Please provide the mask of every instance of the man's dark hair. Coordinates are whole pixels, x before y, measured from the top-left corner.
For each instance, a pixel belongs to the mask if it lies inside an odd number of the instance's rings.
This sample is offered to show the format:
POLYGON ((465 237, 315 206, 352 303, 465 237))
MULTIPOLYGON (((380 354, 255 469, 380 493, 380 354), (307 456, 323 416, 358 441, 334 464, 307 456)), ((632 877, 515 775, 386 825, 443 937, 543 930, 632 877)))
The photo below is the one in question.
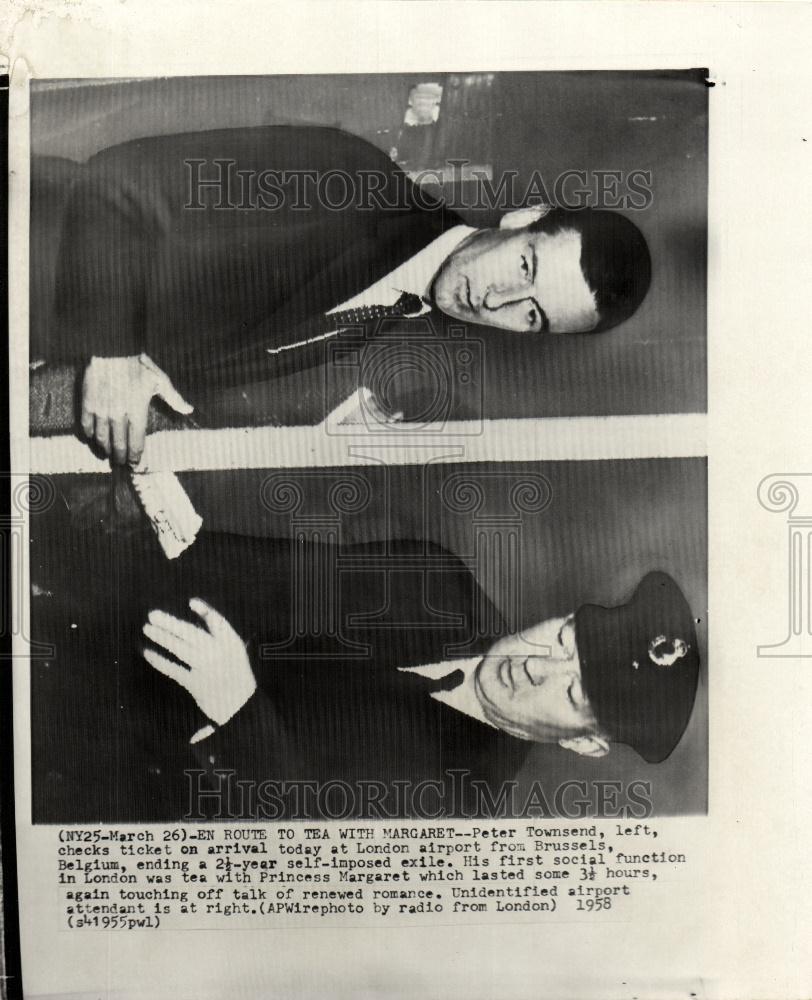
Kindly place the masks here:
POLYGON ((636 225, 624 215, 613 211, 585 209, 575 211, 556 208, 527 228, 534 232, 542 232, 552 235, 563 230, 574 230, 582 234, 581 268, 590 287, 595 294, 599 320, 592 333, 605 331, 623 322, 633 314, 645 297, 651 281, 651 258, 645 238, 636 225))

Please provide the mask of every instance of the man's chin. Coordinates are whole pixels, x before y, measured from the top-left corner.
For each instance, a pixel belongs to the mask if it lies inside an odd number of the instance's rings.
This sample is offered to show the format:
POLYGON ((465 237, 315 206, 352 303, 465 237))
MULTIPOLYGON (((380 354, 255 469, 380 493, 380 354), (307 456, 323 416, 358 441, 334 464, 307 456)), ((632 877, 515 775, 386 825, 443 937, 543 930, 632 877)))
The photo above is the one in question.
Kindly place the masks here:
POLYGON ((455 312, 456 302, 453 292, 449 294, 444 287, 444 283, 436 283, 431 288, 429 297, 432 304, 438 310, 452 318, 462 318, 455 312))
POLYGON ((486 719, 494 726, 504 733, 515 738, 527 741, 533 741, 534 737, 530 735, 525 727, 499 712, 495 708, 491 703, 487 705, 480 699, 480 705, 486 719))
POLYGON ((455 272, 442 269, 435 278, 430 289, 429 297, 433 305, 446 315, 454 319, 471 321, 472 317, 471 312, 467 305, 461 302, 459 298, 461 285, 464 287, 464 281, 455 272))
POLYGON ((483 713, 490 722, 502 728, 505 723, 506 717, 501 710, 500 702, 504 696, 503 689, 494 691, 494 698, 490 697, 490 687, 492 683, 501 687, 501 683, 494 677, 484 679, 476 675, 474 687, 475 693, 483 713))
POLYGON ((469 322, 474 322, 469 315, 467 315, 462 311, 453 307, 449 307, 445 308, 438 305, 439 310, 446 316, 455 320, 469 322))

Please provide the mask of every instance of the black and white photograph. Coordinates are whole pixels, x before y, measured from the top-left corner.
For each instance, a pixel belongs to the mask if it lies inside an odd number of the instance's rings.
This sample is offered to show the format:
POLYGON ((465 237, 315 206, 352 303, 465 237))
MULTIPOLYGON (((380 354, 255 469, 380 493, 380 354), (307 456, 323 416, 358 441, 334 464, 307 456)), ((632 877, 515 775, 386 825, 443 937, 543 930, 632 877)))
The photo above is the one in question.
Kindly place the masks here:
POLYGON ((364 387, 381 420, 428 423, 594 415, 697 413, 706 410, 707 85, 702 69, 680 72, 536 73, 202 78, 123 81, 34 81, 31 98, 31 302, 30 333, 32 433, 75 432, 101 455, 138 464, 147 425, 202 428, 310 425, 325 421, 364 387))
POLYGON ((810 562, 812 552, 807 281, 809 273, 809 5, 649 0, 396 0, 172 0, 12 0, 0 14, 0 58, 8 102, 9 445, 0 636, 6 639, 0 819, 0 1000, 263 1000, 267 997, 476 1000, 806 1000, 812 990, 808 937, 812 900, 803 847, 812 818, 810 562))
POLYGON ((147 523, 109 534, 95 524, 71 529, 69 512, 61 502, 35 519, 32 572, 35 637, 56 651, 33 666, 34 818, 40 822, 148 821, 215 818, 273 819, 518 816, 666 815, 705 812, 707 761, 705 459, 555 463, 489 463, 222 474, 224 501, 187 552, 168 561, 147 523))
POLYGON ((0 659, 4 674, 0 814, 0 1000, 323 1000, 809 1000, 812 892, 804 848, 811 822, 812 499, 808 330, 811 5, 652 0, 297 0, 11 0, 0 14, 0 104, 8 102, 8 453, 0 659))
POLYGON ((495 73, 34 82, 31 93, 30 412, 32 471, 43 478, 43 501, 31 520, 31 630, 32 811, 34 823, 262 819, 682 816, 707 809, 707 469, 698 421, 706 407, 707 88, 704 69, 675 72, 495 73))

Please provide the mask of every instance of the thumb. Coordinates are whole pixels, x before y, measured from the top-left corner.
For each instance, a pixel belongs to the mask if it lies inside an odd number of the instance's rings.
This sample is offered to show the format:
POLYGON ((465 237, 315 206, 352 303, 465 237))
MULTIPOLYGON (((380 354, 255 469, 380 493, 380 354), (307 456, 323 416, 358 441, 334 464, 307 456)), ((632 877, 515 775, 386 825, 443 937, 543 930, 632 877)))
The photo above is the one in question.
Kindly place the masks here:
POLYGON ((161 373, 156 381, 155 394, 164 400, 172 409, 181 414, 188 415, 193 412, 194 407, 186 401, 174 387, 166 374, 161 373))

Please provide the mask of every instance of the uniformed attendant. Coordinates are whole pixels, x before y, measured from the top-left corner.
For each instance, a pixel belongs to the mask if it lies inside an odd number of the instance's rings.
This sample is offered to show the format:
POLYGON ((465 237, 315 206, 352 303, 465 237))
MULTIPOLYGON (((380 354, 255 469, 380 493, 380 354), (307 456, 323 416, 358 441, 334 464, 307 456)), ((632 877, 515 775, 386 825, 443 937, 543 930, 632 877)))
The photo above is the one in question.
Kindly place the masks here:
MULTIPOLYGON (((700 664, 694 618, 679 585, 664 572, 651 572, 643 578, 628 603, 609 608, 587 604, 568 616, 548 619, 518 634, 498 638, 481 656, 430 663, 403 663, 398 672, 430 678, 437 682, 422 695, 521 741, 553 742, 578 754, 599 757, 608 753, 612 742, 628 744, 649 763, 661 762, 673 752, 689 722, 696 694, 700 664)), ((199 626, 159 610, 151 611, 142 631, 151 644, 142 653, 150 665, 188 690, 209 722, 191 738, 198 743, 228 731, 230 744, 238 742, 242 721, 251 717, 255 734, 257 717, 267 716, 261 728, 277 748, 283 735, 275 728, 273 699, 259 689, 244 642, 228 621, 206 602, 193 597, 189 606, 202 622, 199 626)), ((337 740, 348 741, 363 737, 352 728, 369 713, 369 706, 342 706, 335 709, 343 721, 335 729, 337 740)), ((307 669, 300 666, 295 684, 307 686, 307 669)))

